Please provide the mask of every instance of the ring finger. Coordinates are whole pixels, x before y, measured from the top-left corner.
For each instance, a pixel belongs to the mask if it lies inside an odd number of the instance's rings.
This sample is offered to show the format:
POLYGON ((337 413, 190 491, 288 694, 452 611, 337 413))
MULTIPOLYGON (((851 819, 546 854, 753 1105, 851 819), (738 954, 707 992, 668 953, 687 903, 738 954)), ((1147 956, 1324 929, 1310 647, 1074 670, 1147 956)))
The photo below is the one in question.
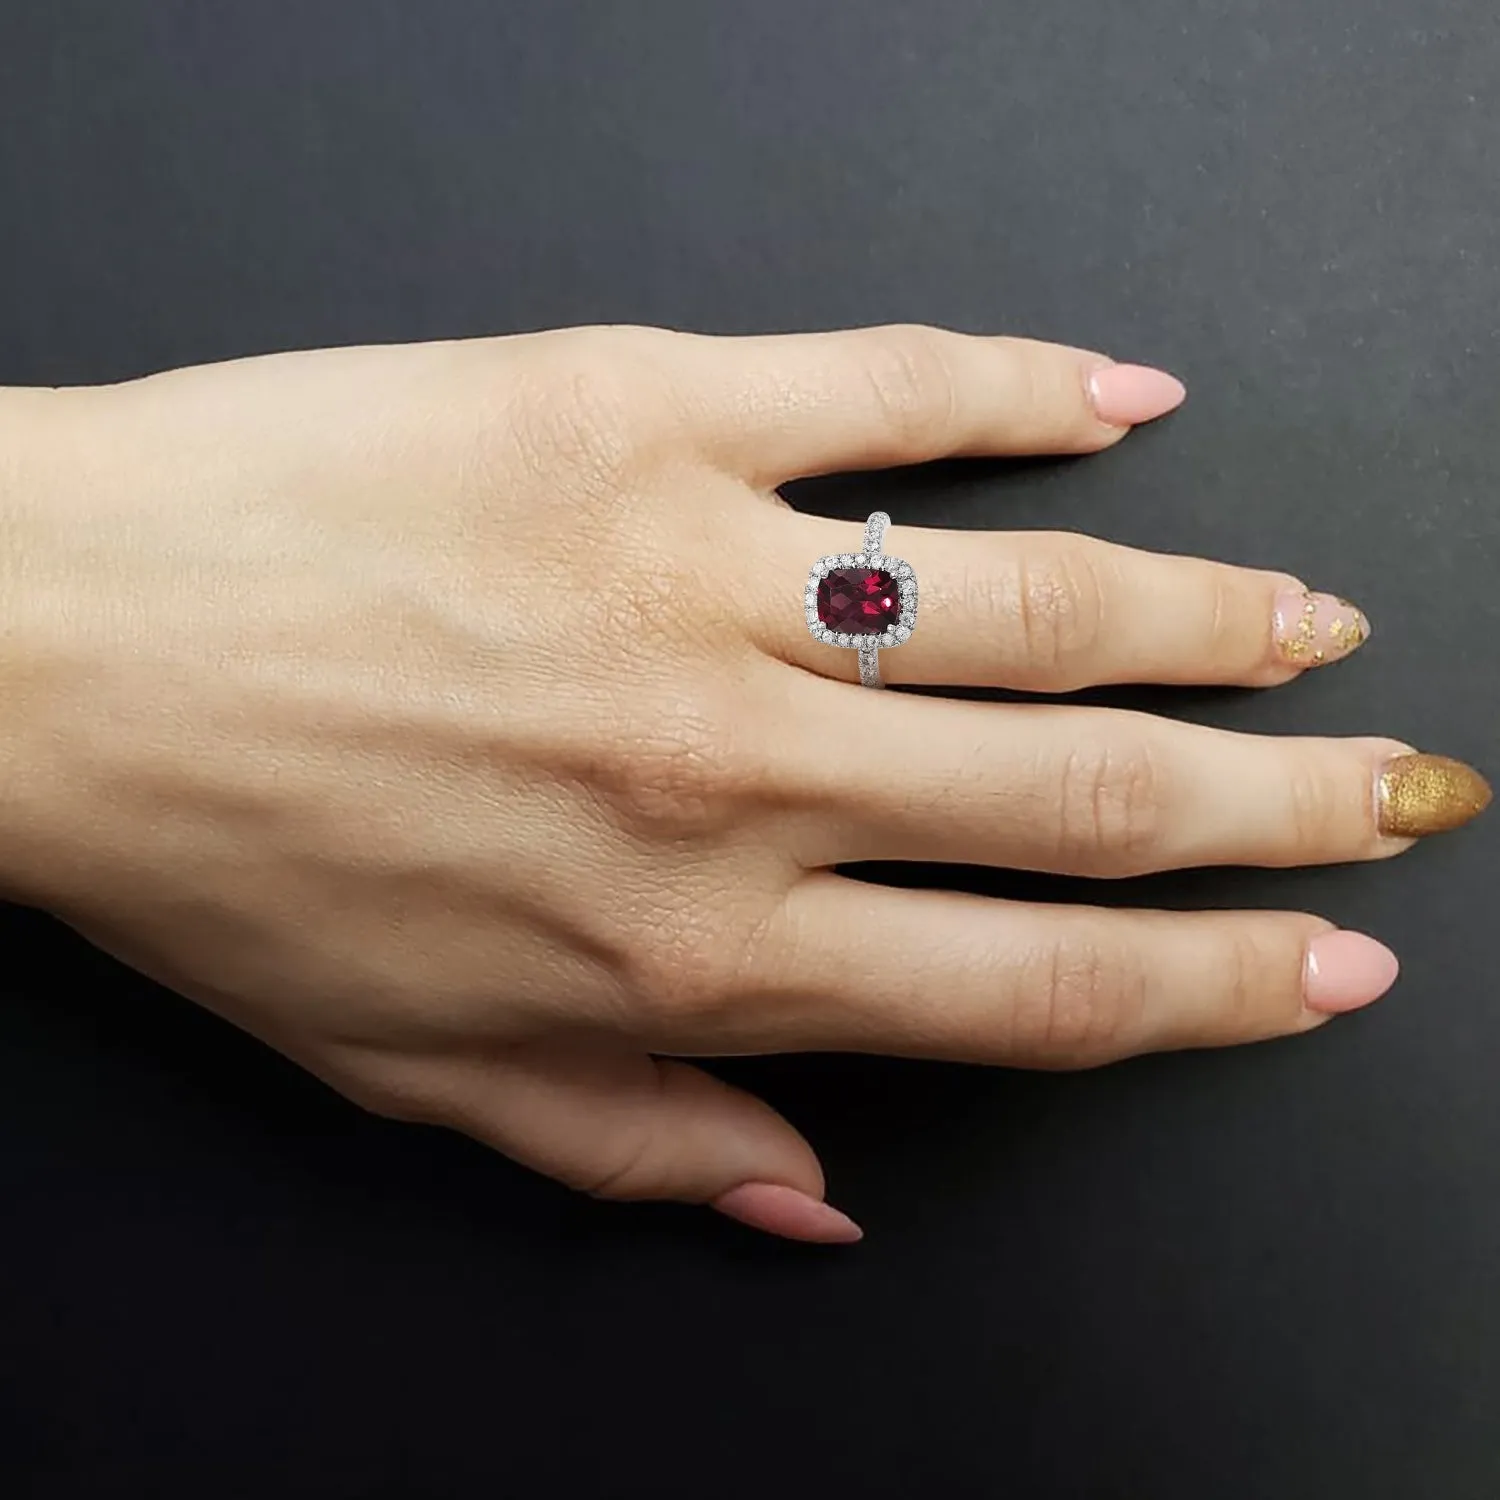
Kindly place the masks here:
MULTIPOLYGON (((1067 532, 959 532, 892 526, 884 550, 910 564, 921 584, 920 617, 908 643, 880 654, 882 674, 892 683, 994 686, 1049 693, 1122 682, 1269 686, 1348 655, 1367 639, 1370 627, 1360 610, 1335 596, 1312 592, 1288 575, 1186 557, 1150 553, 1067 532)), ((813 559, 859 561, 859 531, 850 524, 799 516, 782 530, 777 575, 785 580, 785 603, 766 612, 767 649, 825 676, 858 679, 857 653, 829 648, 809 632, 798 587, 813 559)))

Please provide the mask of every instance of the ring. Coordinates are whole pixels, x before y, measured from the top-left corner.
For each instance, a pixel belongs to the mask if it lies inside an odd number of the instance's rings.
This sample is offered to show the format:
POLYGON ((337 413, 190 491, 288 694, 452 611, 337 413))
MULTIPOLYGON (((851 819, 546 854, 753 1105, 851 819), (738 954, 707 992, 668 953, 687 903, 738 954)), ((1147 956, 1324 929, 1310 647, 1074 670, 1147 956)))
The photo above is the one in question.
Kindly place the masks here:
POLYGON ((918 603, 918 585, 913 569, 906 561, 883 552, 884 534, 891 521, 887 513, 876 511, 867 520, 862 550, 858 553, 822 557, 812 565, 805 595, 805 615, 811 635, 824 644, 859 651, 860 681, 865 687, 883 687, 878 658, 880 649, 905 644, 914 630, 918 603))

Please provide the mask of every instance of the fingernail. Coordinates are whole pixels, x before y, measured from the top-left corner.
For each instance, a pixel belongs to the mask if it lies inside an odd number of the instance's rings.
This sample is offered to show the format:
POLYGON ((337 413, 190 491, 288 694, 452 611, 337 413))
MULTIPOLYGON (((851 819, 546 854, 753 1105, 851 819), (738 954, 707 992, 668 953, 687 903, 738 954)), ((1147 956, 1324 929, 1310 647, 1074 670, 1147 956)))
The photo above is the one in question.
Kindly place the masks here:
POLYGON ((1289 589, 1277 595, 1273 612, 1273 633, 1277 649, 1284 662, 1302 668, 1321 666, 1348 656, 1368 639, 1371 632, 1367 618, 1357 607, 1333 595, 1302 589, 1289 589))
POLYGON ((1325 933, 1313 940, 1307 951, 1304 974, 1304 998, 1307 1008, 1326 1014, 1337 1014, 1356 1010, 1376 1000, 1390 989, 1399 972, 1399 962, 1392 951, 1372 938, 1356 932, 1339 930, 1325 933))
POLYGON ((1138 365, 1116 364, 1095 369, 1088 378, 1088 389, 1097 415, 1103 423, 1120 427, 1128 427, 1156 419, 1180 406, 1185 399, 1186 389, 1181 380, 1163 371, 1138 365))
POLYGON ((1483 776, 1467 764, 1447 757, 1414 753, 1397 757, 1386 764, 1377 781, 1377 807, 1379 832, 1384 836, 1417 838, 1461 827, 1483 812, 1492 799, 1491 788, 1483 776))
POLYGON ((753 1182, 736 1187, 712 1201, 712 1207, 727 1216, 751 1227, 789 1238, 813 1243, 848 1244, 861 1240, 864 1232, 855 1222, 833 1207, 791 1187, 771 1183, 753 1182))

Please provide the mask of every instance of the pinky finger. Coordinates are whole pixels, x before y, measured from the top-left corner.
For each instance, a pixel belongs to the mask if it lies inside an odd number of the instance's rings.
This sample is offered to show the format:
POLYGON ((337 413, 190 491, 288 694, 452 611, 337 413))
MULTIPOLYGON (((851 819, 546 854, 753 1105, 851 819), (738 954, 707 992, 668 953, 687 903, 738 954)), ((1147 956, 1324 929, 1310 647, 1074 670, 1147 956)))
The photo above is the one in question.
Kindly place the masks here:
POLYGON ((771 1030, 735 1037, 737 1046, 852 1050, 1037 1067, 1085 1067, 1148 1051, 1227 1045, 1304 1032, 1379 998, 1397 978, 1397 959, 1377 941, 1305 914, 1269 912, 1159 912, 1022 904, 956 893, 888 889, 825 873, 809 877, 789 899, 771 967, 784 963, 787 972, 758 975, 774 993, 800 996, 800 1004, 777 1006, 771 1030))

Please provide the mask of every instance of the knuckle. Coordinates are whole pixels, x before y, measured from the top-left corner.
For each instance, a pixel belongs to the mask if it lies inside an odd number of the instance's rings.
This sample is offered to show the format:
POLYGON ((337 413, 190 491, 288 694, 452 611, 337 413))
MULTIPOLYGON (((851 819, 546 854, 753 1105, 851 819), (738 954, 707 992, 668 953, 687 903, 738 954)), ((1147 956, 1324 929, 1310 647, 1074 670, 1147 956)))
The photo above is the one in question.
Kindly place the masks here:
POLYGON ((653 841, 702 835, 723 827, 740 801, 740 793, 753 779, 746 748, 733 729, 729 716, 708 703, 674 705, 672 710, 652 715, 602 768, 598 779, 625 830, 653 841))
POLYGON ((746 945, 733 943, 721 930, 711 930, 700 908, 689 913, 680 909, 669 913, 652 913, 640 923, 622 955, 621 976, 634 1028, 649 1040, 668 1041, 698 1034, 732 1011, 744 986, 746 945))
POLYGON ((608 1159, 589 1168, 566 1172, 561 1179, 568 1186, 598 1199, 623 1202, 644 1200, 662 1196, 661 1185, 663 1174, 659 1160, 659 1145, 655 1130, 648 1124, 641 1124, 615 1135, 610 1142, 608 1159))
POLYGON ((1218 1029, 1223 1036, 1230 1038, 1253 1037, 1264 1031, 1269 955, 1251 931, 1242 931, 1230 934, 1220 959, 1220 972, 1223 977, 1218 1013, 1218 1029))
POLYGON ((1105 590, 1097 565, 1082 546, 1057 546, 1041 554, 1022 555, 1018 561, 1013 588, 1021 652, 1029 670, 1054 688, 1070 688, 1087 683, 1102 638, 1105 590))
POLYGON ((1078 382, 1078 394, 1071 403, 1060 399, 1055 383, 1047 379, 1040 361, 1028 355, 1015 345, 1007 347, 1007 385, 1010 409, 1022 415, 1027 431, 1034 434, 1037 443, 1051 444, 1062 440, 1075 419, 1081 403, 1082 382, 1078 382))
POLYGON ((616 472, 628 458, 630 444, 629 393, 608 359, 592 356, 578 361, 570 369, 553 372, 543 387, 540 400, 531 414, 535 439, 553 461, 569 462, 588 472, 616 472))
POLYGON ((921 448, 939 440, 954 424, 958 403, 955 376, 938 331, 917 325, 901 325, 882 329, 871 339, 864 367, 878 418, 901 447, 921 448))
POLYGON ((1272 640, 1266 624, 1267 606, 1263 581, 1244 568, 1219 563, 1188 560, 1177 564, 1181 579, 1182 610, 1186 619, 1203 621, 1201 652, 1217 677, 1234 681, 1263 672, 1274 656, 1272 640))
POLYGON ((1070 938, 1058 942, 1039 954, 1026 983, 1027 994, 1019 1016, 1017 1050, 1040 1065, 1064 1068, 1091 1067, 1116 1059, 1136 1049, 1146 1006, 1146 979, 1139 957, 1131 950, 1112 944, 1070 938))
MULTIPOLYGON (((1258 633, 1246 628, 1245 611, 1241 599, 1242 591, 1227 569, 1215 567, 1210 570, 1207 582, 1207 652, 1211 661, 1237 664, 1246 656, 1245 641, 1258 633)), ((1258 656, 1265 653, 1265 641, 1257 641, 1254 648, 1258 656)), ((1265 635, 1263 625, 1258 634, 1265 635)))
POLYGON ((1219 1045, 1260 1039, 1296 1029, 1303 1010, 1302 968, 1308 932, 1319 930, 1315 919, 1281 916, 1268 919, 1258 916, 1249 919, 1217 918, 1214 925, 1224 929, 1206 956, 1211 968, 1204 971, 1212 1001, 1205 1014, 1195 1014, 1189 1041, 1219 1045))
POLYGON ((1069 750, 1063 763, 1058 806, 1058 863, 1065 872, 1118 877, 1151 870, 1161 836, 1163 816, 1163 772, 1158 755, 1148 741, 1140 739, 1078 745, 1069 750))
POLYGON ((1348 837, 1339 837, 1352 825, 1367 835, 1373 818, 1373 807, 1363 820, 1350 804, 1339 779, 1322 761, 1300 756, 1291 768, 1287 783, 1287 837, 1292 857, 1298 859, 1323 854, 1349 843, 1348 837))
POLYGON ((616 475, 627 467, 642 445, 643 435, 665 426, 671 407, 655 341, 647 337, 648 330, 591 328, 554 333, 536 350, 512 411, 517 437, 537 464, 551 473, 560 464, 588 476, 616 475))

